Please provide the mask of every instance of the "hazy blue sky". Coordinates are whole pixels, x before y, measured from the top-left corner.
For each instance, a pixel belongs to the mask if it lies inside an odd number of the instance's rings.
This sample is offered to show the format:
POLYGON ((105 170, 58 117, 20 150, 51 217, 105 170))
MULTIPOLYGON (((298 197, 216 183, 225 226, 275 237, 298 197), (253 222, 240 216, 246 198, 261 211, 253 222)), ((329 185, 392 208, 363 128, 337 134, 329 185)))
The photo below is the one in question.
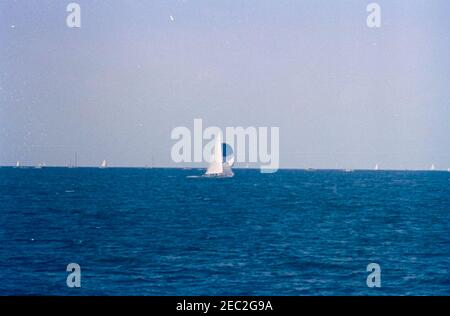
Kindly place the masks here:
POLYGON ((157 165, 172 166, 170 131, 178 125, 192 127, 194 118, 203 118, 205 126, 280 126, 280 167, 372 168, 377 163, 384 168, 428 168, 432 162, 440 169, 450 168, 450 1, 378 1, 382 9, 382 28, 372 30, 366 26, 366 6, 370 1, 264 1, 260 0, 246 1, 77 1, 82 7, 82 26, 79 30, 66 27, 66 6, 70 1, 21 1, 1 0, 0 5, 0 164, 13 164, 18 159, 24 164, 36 164, 41 161, 54 165, 66 165, 77 151, 80 165, 97 165, 105 158, 114 166, 136 166, 150 164, 152 155, 157 165))

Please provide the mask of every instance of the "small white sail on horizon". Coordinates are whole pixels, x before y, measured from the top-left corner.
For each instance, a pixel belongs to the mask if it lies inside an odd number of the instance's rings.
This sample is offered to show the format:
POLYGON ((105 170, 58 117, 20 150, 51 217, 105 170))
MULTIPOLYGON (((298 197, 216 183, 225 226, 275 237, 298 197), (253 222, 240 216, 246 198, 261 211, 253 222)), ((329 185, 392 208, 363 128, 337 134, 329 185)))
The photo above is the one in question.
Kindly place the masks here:
POLYGON ((20 161, 17 161, 16 164, 16 166, 14 167, 19 168, 20 166, 20 161))
POLYGON ((379 167, 377 163, 374 168, 374 170, 378 171, 379 169, 379 167))
POLYGON ((35 168, 37 169, 41 169, 47 166, 46 165, 44 162, 42 162, 38 164, 35 168))
POLYGON ((105 160, 103 160, 100 166, 100 168, 107 168, 107 161, 105 160))
POLYGON ((430 167, 430 171, 435 171, 436 169, 435 170, 435 166, 433 163, 430 167))

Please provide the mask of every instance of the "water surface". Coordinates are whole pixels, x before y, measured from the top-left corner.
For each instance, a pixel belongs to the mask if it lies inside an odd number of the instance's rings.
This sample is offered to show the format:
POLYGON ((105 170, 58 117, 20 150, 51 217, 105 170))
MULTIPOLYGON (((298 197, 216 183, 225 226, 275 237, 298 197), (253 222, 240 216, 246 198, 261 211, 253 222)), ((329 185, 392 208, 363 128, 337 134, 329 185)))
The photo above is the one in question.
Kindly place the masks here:
POLYGON ((32 169, 0 168, 0 294, 7 295, 316 295, 450 295, 450 235, 450 172, 354 171, 356 172, 283 170, 273 174, 263 174, 251 169, 235 170, 235 177, 226 179, 189 178, 201 174, 201 170, 96 168, 54 168, 32 169), (66 286, 66 265, 72 262, 81 264, 82 288, 72 290, 66 286), (366 267, 371 261, 381 265, 382 288, 369 289, 366 284, 366 267))

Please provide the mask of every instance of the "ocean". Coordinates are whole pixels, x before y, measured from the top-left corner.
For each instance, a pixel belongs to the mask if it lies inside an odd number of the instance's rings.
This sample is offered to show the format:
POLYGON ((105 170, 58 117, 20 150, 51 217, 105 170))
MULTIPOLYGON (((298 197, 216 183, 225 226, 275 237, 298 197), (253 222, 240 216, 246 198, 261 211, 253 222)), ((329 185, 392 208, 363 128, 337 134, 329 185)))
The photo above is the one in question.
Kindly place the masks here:
POLYGON ((257 169, 235 169, 235 177, 218 179, 191 177, 204 173, 200 169, 76 168, 0 168, 0 295, 450 295, 450 172, 376 171, 327 171, 281 170, 272 174, 261 174, 257 169), (69 288, 66 284, 68 263, 78 263, 81 268, 81 288, 69 288), (369 288, 366 282, 370 262, 380 266, 381 287, 369 288))

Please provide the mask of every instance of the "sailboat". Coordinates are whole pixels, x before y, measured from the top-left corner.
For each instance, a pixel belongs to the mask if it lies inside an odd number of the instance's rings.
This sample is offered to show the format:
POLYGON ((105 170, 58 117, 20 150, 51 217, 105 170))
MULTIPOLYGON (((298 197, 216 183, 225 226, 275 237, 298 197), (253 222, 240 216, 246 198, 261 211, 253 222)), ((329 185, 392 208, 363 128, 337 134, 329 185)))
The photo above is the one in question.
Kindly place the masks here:
POLYGON ((72 164, 69 163, 67 167, 70 168, 77 168, 77 154, 75 151, 74 159, 74 163, 72 164))
POLYGON ((20 163, 21 162, 17 161, 15 167, 16 168, 20 168, 20 163))
POLYGON ((379 167, 377 163, 374 168, 374 170, 378 171, 379 169, 379 167))
POLYGON ((103 160, 100 166, 100 168, 107 168, 107 161, 105 160, 103 160))
POLYGON ((216 136, 214 148, 213 159, 209 165, 204 176, 207 177, 230 177, 235 176, 231 169, 234 162, 234 158, 232 157, 228 160, 224 159, 223 152, 222 148, 223 146, 221 139, 221 135, 220 133, 216 136))
POLYGON ((433 163, 430 167, 430 171, 435 171, 436 170, 434 165, 433 163))

